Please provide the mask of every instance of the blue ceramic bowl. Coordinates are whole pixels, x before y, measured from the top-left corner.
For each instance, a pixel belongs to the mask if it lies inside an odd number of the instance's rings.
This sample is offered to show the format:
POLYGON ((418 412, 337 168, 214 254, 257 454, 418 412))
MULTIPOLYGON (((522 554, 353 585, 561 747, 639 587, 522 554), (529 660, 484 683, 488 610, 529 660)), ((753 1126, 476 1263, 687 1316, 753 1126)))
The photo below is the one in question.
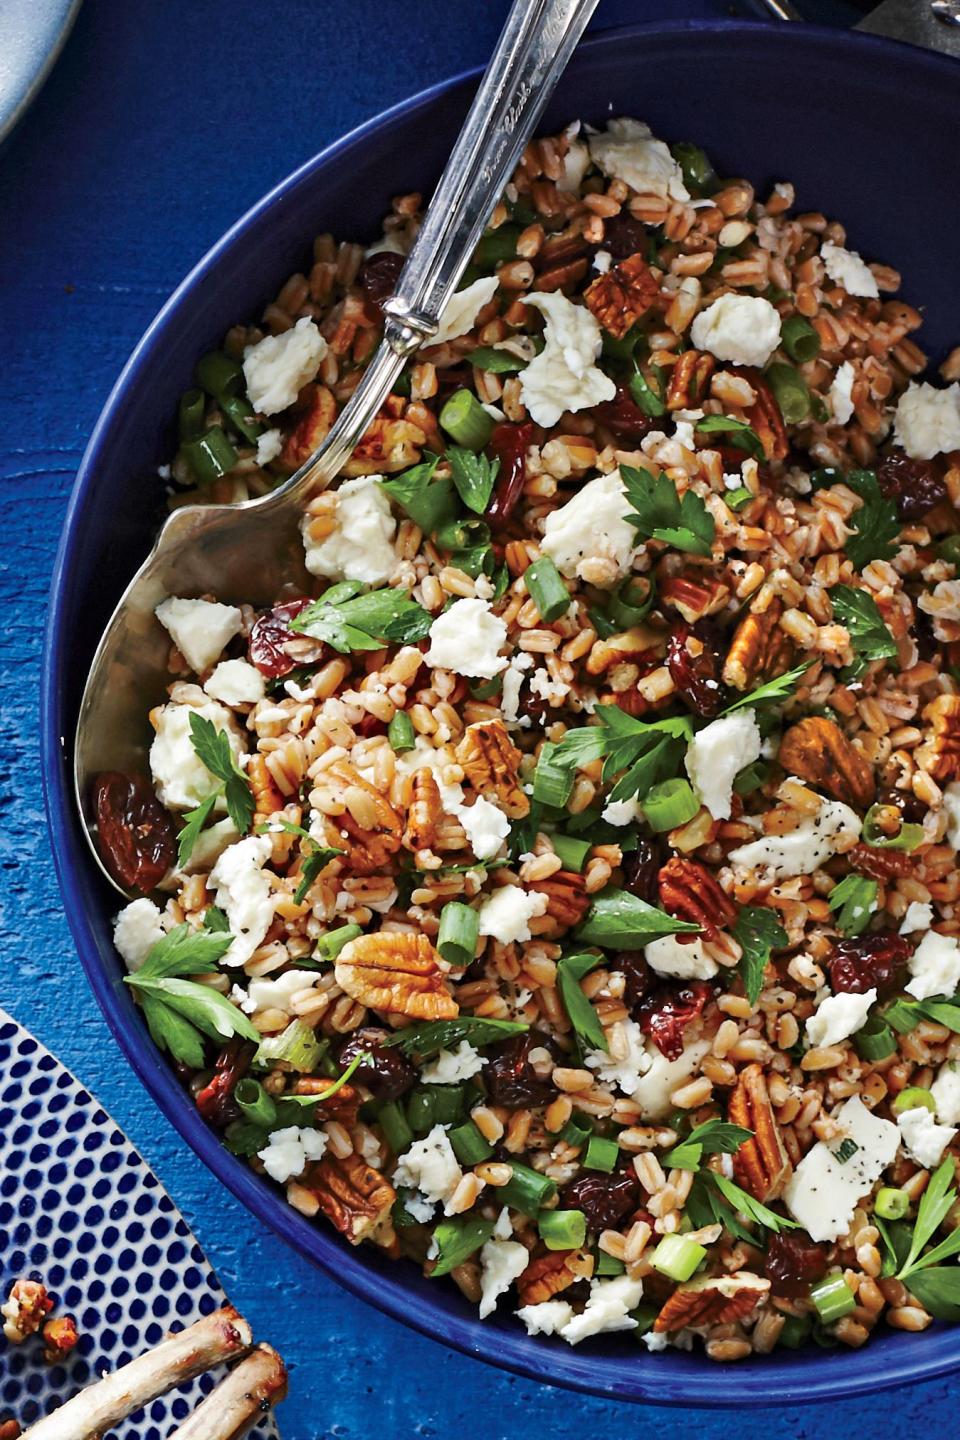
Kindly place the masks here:
MULTIPOLYGON (((256 314, 287 274, 303 266, 310 238, 325 229, 347 238, 374 238, 390 195, 413 189, 429 192, 455 135, 477 77, 467 76, 436 86, 355 131, 286 180, 237 224, 186 279, 137 347, 108 401, 84 458, 72 497, 54 575, 44 680, 43 746, 48 809, 67 914, 89 980, 118 1041, 166 1116, 209 1166, 259 1218, 356 1295, 450 1347, 528 1376, 619 1399, 698 1405, 792 1404, 863 1392, 944 1373, 960 1364, 960 1330, 936 1328, 924 1335, 881 1333, 866 1349, 785 1353, 724 1369, 695 1354, 648 1355, 631 1337, 608 1336, 577 1349, 531 1337, 509 1316, 482 1324, 453 1286, 426 1281, 412 1265, 389 1263, 373 1249, 351 1250, 328 1228, 311 1224, 286 1205, 281 1193, 228 1154, 202 1122, 148 1036, 129 995, 110 939, 110 918, 118 905, 90 860, 73 807, 69 739, 94 643, 118 595, 146 551, 163 512, 155 469, 175 448, 171 420, 196 360, 235 320, 256 314)), ((610 114, 640 115, 662 136, 702 142, 725 174, 745 174, 762 188, 781 177, 795 181, 799 205, 843 219, 852 245, 903 270, 906 297, 929 306, 930 317, 920 337, 936 360, 957 338, 954 199, 960 192, 960 148, 955 143, 958 66, 923 51, 833 31, 741 24, 675 24, 606 33, 582 45, 544 122, 548 133, 576 115, 598 123, 610 114)))

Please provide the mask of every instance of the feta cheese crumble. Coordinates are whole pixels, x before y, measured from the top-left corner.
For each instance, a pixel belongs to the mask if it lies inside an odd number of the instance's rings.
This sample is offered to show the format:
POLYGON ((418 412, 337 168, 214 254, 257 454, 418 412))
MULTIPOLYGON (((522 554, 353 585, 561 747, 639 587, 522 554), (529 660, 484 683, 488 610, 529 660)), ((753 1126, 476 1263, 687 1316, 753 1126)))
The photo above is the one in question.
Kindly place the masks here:
POLYGON ((490 859, 498 852, 510 831, 510 821, 500 808, 480 796, 471 806, 461 805, 456 807, 456 814, 465 832, 472 849, 478 860, 490 859))
POLYGON ((213 698, 229 706, 245 704, 255 704, 265 697, 265 682, 262 673, 254 666, 242 659, 231 659, 219 663, 204 684, 204 691, 213 698))
POLYGON ((846 424, 851 418, 854 412, 854 406, 852 398, 852 390, 855 374, 852 364, 845 361, 836 371, 827 397, 833 420, 839 424, 846 424))
POLYGON ((926 999, 936 995, 952 995, 960 984, 960 945, 955 937, 942 935, 935 931, 928 931, 908 962, 911 979, 904 988, 917 999, 926 999))
POLYGON ((171 701, 158 712, 156 731, 149 754, 151 772, 158 797, 166 807, 177 810, 193 809, 218 788, 221 782, 200 761, 193 746, 190 727, 190 716, 195 714, 209 720, 217 730, 227 735, 232 755, 238 760, 242 752, 241 734, 230 711, 214 701, 192 706, 171 701))
POLYGON ((227 848, 220 857, 209 877, 208 888, 215 891, 215 904, 226 914, 234 941, 219 962, 227 966, 243 966, 264 940, 274 916, 274 900, 268 877, 263 872, 263 867, 272 854, 272 841, 269 835, 248 837, 227 848))
POLYGON ((245 350, 243 368, 249 400, 255 411, 262 415, 273 415, 286 409, 294 403, 302 387, 313 380, 327 351, 327 345, 314 321, 305 316, 291 329, 278 335, 270 335, 245 350))
POLYGON ((456 1084, 468 1080, 480 1072, 487 1061, 468 1041, 461 1041, 454 1051, 442 1049, 432 1061, 422 1067, 420 1077, 424 1083, 437 1084, 456 1084))
POLYGON ((424 658, 428 666, 447 669, 470 678, 491 679, 507 667, 509 661, 498 653, 506 642, 507 630, 505 622, 493 613, 487 600, 464 598, 458 600, 434 620, 429 633, 430 647, 424 658))
POLYGON ((460 1181, 462 1173, 444 1127, 437 1123, 424 1138, 416 1141, 399 1157, 392 1181, 395 1187, 409 1188, 418 1192, 423 1202, 431 1207, 430 1215, 437 1204, 444 1203, 444 1214, 450 1213, 446 1207, 460 1181))
POLYGON ((818 1142, 803 1158, 788 1182, 783 1197, 789 1213, 817 1242, 834 1241, 847 1234, 859 1201, 868 1194, 885 1169, 895 1159, 901 1136, 897 1126, 872 1114, 856 1095, 845 1102, 835 1116, 844 1133, 830 1143, 818 1142), (835 1154, 844 1138, 857 1145, 857 1150, 843 1162, 835 1154))
POLYGON ((757 869, 769 880, 814 873, 835 851, 837 841, 859 837, 862 822, 855 812, 843 802, 824 800, 815 816, 805 820, 792 831, 782 835, 767 835, 732 850, 728 858, 735 865, 757 869))
POLYGON ((257 439, 256 460, 258 466, 264 467, 278 457, 283 447, 283 437, 280 428, 273 428, 262 433, 257 439))
POLYGON ((822 244, 820 252, 828 277, 843 288, 852 296, 868 298, 879 298, 879 290, 875 277, 859 253, 829 242, 822 244))
POLYGON ((397 528, 389 498, 380 485, 383 476, 369 474, 344 481, 336 492, 333 532, 318 541, 311 539, 310 528, 316 517, 306 514, 301 521, 307 569, 313 574, 337 581, 348 579, 374 585, 381 584, 389 579, 397 565, 397 557, 393 542, 397 528))
POLYGON ((473 328, 479 313, 492 299, 496 293, 499 282, 495 275, 480 278, 463 288, 450 294, 441 312, 439 327, 435 335, 424 341, 421 348, 436 346, 465 335, 473 328))
POLYGON ((591 1282, 590 1294, 584 1311, 567 1322, 560 1332, 570 1345, 575 1345, 584 1339, 599 1334, 636 1328, 637 1321, 630 1313, 639 1303, 643 1293, 642 1281, 631 1279, 627 1273, 608 1280, 596 1279, 591 1282))
POLYGON ((260 1010, 276 1009, 290 1015, 293 996, 301 991, 311 988, 318 977, 315 971, 293 969, 280 975, 255 978, 250 981, 245 1002, 241 1007, 249 1014, 260 1010))
POLYGON ((606 176, 621 180, 640 194, 661 196, 681 201, 689 201, 690 195, 684 183, 682 169, 664 142, 656 138, 648 125, 635 119, 625 117, 610 120, 606 130, 589 136, 588 142, 591 159, 606 176))
POLYGON ((526 941, 532 938, 529 923, 530 919, 543 915, 547 908, 547 896, 539 892, 525 890, 519 886, 508 885, 500 888, 484 901, 479 910, 479 934, 492 937, 504 945, 526 941))
POLYGON ((522 400, 531 418, 546 429, 554 426, 564 412, 578 411, 612 399, 616 392, 615 383, 594 364, 601 352, 602 339, 599 323, 586 306, 573 304, 560 291, 526 294, 524 303, 539 310, 545 318, 544 348, 519 375, 522 400))
POLYGON ((637 532, 625 518, 631 508, 619 470, 593 478, 582 487, 564 504, 551 512, 545 519, 541 551, 553 559, 561 574, 568 578, 576 578, 581 572, 584 562, 600 558, 612 561, 617 568, 611 584, 626 574, 637 549, 637 532))
POLYGON ((199 674, 210 668, 220 655, 224 647, 241 630, 242 616, 239 608, 201 600, 169 598, 156 607, 155 614, 167 630, 177 648, 192 670, 199 674))
POLYGON ((953 849, 960 851, 960 781, 953 781, 944 788, 942 808, 946 819, 945 838, 953 849))
POLYGON ((900 397, 896 408, 894 439, 911 458, 926 459, 960 448, 960 382, 956 382, 945 388, 939 388, 927 383, 912 382, 900 397))
POLYGON ((733 783, 737 774, 760 757, 762 741, 754 709, 746 708, 715 720, 694 735, 687 749, 684 763, 690 780, 700 799, 715 820, 730 818, 732 810, 733 783))
POLYGON ((161 922, 161 912, 154 902, 147 898, 139 898, 124 907, 115 918, 113 934, 114 944, 131 973, 138 971, 146 960, 152 947, 163 939, 166 933, 161 922))
POLYGON ((647 1066, 632 1095, 640 1110, 643 1121, 660 1121, 666 1119, 673 1109, 672 1094, 692 1077, 711 1045, 705 1039, 694 1039, 686 1042, 680 1056, 673 1060, 668 1059, 653 1042, 647 1042, 647 1066))
POLYGON ((522 1273, 530 1263, 530 1253, 525 1246, 517 1241, 490 1239, 485 1243, 480 1252, 481 1270, 481 1296, 479 1306, 479 1318, 484 1319, 495 1310, 499 1298, 522 1273))
POLYGON ((828 996, 822 1000, 814 1014, 807 1019, 805 1029, 808 1042, 814 1047, 835 1045, 855 1034, 866 1022, 870 1008, 876 1002, 877 990, 872 988, 863 993, 841 992, 828 996))
POLYGON ((585 1053, 584 1061, 587 1067, 595 1071, 601 1082, 618 1090, 626 1096, 633 1096, 637 1091, 642 1076, 650 1067, 651 1061, 639 1023, 627 1017, 612 1027, 609 1051, 597 1049, 585 1053))
POLYGON ((694 935, 685 945, 678 936, 668 935, 657 939, 644 946, 644 956, 647 962, 656 973, 680 979, 708 979, 717 973, 718 965, 705 950, 701 940, 694 935))
POLYGON ((960 1125, 960 1067, 956 1061, 947 1061, 941 1067, 930 1088, 936 1105, 936 1114, 940 1121, 947 1125, 960 1125))
POLYGON ((567 1302, 559 1300, 551 1300, 521 1307, 515 1312, 524 1324, 529 1336, 557 1334, 572 1319, 574 1313, 571 1305, 567 1302))
POLYGON ((933 1113, 924 1105, 902 1111, 896 1119, 903 1138, 903 1142, 911 1158, 925 1168, 932 1168, 939 1164, 946 1148, 958 1133, 956 1127, 936 1123, 933 1113))
POLYGON ((319 1160, 324 1154, 327 1144, 327 1134, 310 1127, 298 1127, 294 1126, 272 1132, 268 1136, 268 1145, 257 1153, 268 1175, 278 1183, 283 1184, 302 1173, 310 1161, 319 1160))
POLYGON ((638 798, 607 802, 601 813, 601 819, 617 828, 633 824, 639 824, 643 817, 643 810, 638 798))
POLYGON ((709 351, 718 359, 763 369, 780 342, 780 315, 771 303, 761 297, 730 294, 724 294, 696 315, 691 330, 692 343, 697 349, 709 351))
POLYGON ((905 935, 929 929, 933 922, 934 914, 932 905, 928 902, 913 901, 909 905, 899 928, 899 934, 905 935))

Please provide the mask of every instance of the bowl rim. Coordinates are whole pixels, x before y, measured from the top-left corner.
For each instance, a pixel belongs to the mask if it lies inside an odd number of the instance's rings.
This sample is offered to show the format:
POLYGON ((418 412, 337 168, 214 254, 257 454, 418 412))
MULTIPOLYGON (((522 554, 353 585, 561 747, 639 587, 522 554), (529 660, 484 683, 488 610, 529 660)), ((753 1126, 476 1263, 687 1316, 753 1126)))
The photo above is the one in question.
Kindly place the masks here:
MULTIPOLYGON (((41 772, 49 832, 68 839, 51 847, 68 922, 86 976, 115 1040, 163 1114, 209 1169, 259 1221, 353 1295, 422 1334, 464 1354, 520 1376, 609 1399, 674 1406, 753 1407, 843 1399, 947 1374, 960 1366, 960 1331, 938 1328, 927 1335, 901 1336, 878 1357, 875 1350, 820 1352, 820 1359, 763 1358, 748 1366, 724 1367, 705 1360, 693 1370, 648 1361, 640 1350, 627 1376, 618 1357, 613 1376, 605 1376, 605 1357, 533 1339, 518 1329, 458 1315, 404 1285, 402 1279, 383 1278, 332 1230, 313 1225, 227 1149, 200 1118, 154 1044, 144 1046, 142 1024, 115 1004, 116 981, 102 963, 87 913, 84 887, 85 843, 77 834, 69 746, 62 737, 64 675, 68 666, 66 597, 83 537, 83 519, 100 460, 127 392, 138 384, 140 368, 177 322, 179 309, 199 284, 227 258, 235 242, 318 170, 343 164, 353 149, 480 78, 481 66, 442 80, 385 109, 330 143, 275 185, 226 230, 173 291, 134 348, 110 392, 86 446, 68 502, 52 574, 42 659, 41 692, 41 772)), ((684 37, 761 40, 780 26, 747 20, 683 21, 629 24, 601 31, 580 42, 578 56, 651 39, 682 43, 684 37)), ((956 60, 881 37, 819 26, 785 27, 786 44, 802 41, 831 50, 848 46, 889 64, 909 58, 912 65, 957 79, 956 60)))

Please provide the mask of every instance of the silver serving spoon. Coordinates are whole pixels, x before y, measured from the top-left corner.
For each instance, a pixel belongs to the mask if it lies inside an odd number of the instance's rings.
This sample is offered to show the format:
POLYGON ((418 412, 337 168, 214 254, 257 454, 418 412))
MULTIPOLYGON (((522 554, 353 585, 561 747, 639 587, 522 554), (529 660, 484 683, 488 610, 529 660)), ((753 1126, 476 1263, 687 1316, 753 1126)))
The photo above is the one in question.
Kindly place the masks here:
POLYGON ((358 387, 320 447, 288 481, 267 496, 239 504, 184 507, 168 517, 152 550, 123 595, 96 650, 81 702, 75 742, 74 771, 77 801, 93 853, 107 879, 125 894, 103 867, 97 847, 91 783, 100 771, 146 772, 150 737, 146 714, 165 697, 169 640, 153 612, 162 599, 212 594, 224 603, 272 604, 284 585, 295 585, 305 594, 308 581, 298 523, 306 502, 336 477, 385 400, 409 356, 437 330, 440 313, 470 260, 483 228, 597 4, 597 0, 516 0, 391 298, 385 305, 385 334, 358 387))

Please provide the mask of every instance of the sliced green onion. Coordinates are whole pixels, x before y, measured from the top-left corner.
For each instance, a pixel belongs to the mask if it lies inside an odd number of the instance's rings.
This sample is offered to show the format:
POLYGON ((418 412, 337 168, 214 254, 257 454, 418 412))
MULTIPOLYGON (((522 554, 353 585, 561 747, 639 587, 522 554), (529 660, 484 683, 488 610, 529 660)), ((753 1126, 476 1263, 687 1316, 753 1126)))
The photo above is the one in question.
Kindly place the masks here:
POLYGON ((791 359, 798 363, 806 363, 816 358, 820 352, 821 342, 817 332, 807 319, 795 314, 784 320, 781 325, 781 345, 791 359))
POLYGON ((582 871, 587 856, 593 847, 592 842, 561 834, 552 834, 550 838, 554 851, 561 861, 564 870, 578 873, 582 871))
POLYGON ((640 623, 648 615, 656 597, 656 587, 651 579, 641 576, 630 576, 612 593, 609 603, 609 615, 613 622, 625 631, 640 623))
POLYGON ((664 781, 652 787, 641 803, 645 818, 654 832, 665 832, 684 824, 694 817, 700 809, 700 803, 689 782, 681 777, 664 781))
POLYGON ((269 1129, 274 1125, 277 1117, 276 1103, 258 1081, 246 1076, 237 1082, 233 1093, 234 1099, 245 1120, 269 1129))
POLYGON ((393 750, 398 753, 413 750, 415 746, 415 732, 411 719, 405 711, 397 710, 388 726, 388 740, 393 750))
POLYGON ((643 412, 649 416, 656 418, 666 414, 666 406, 661 396, 653 388, 641 371, 635 363, 634 372, 629 383, 630 392, 634 401, 643 412))
POLYGON ((253 442, 263 433, 264 427, 261 423, 253 418, 252 406, 244 395, 224 396, 219 402, 219 407, 235 429, 248 441, 253 442))
POLYGON ((285 1062, 293 1069, 301 1073, 309 1073, 317 1068, 324 1046, 311 1028, 299 1020, 294 1020, 281 1034, 262 1040, 255 1057, 255 1063, 264 1065, 285 1062))
POLYGON ((684 1236, 676 1234, 670 1234, 663 1237, 651 1256, 653 1266, 662 1274, 678 1283, 684 1282, 690 1279, 698 1267, 706 1258, 707 1252, 704 1247, 684 1236))
POLYGON ((378 1112, 377 1119, 389 1147, 395 1155, 403 1154, 413 1142, 414 1135, 401 1106, 395 1101, 390 1101, 382 1106, 378 1112))
POLYGON ((221 351, 213 351, 202 357, 195 367, 195 378, 197 383, 212 396, 220 402, 224 396, 238 395, 244 388, 244 376, 242 366, 221 351))
POLYGON ((479 917, 478 912, 462 902, 452 901, 445 905, 441 914, 437 947, 444 960, 456 967, 465 967, 473 961, 479 934, 479 917))
POLYGON ((533 791, 533 798, 542 804, 554 806, 561 809, 565 808, 572 792, 575 778, 572 770, 554 763, 553 754, 557 746, 546 741, 541 748, 534 776, 533 791))
POLYGON ((767 762, 759 760, 747 766, 736 775, 733 784, 734 792, 741 796, 749 795, 765 783, 771 774, 771 765, 767 762))
POLYGON ((553 560, 548 556, 542 556, 531 564, 524 573, 524 579, 528 593, 535 604, 542 620, 548 622, 556 620, 566 613, 571 603, 571 597, 553 560))
POLYGON ((499 264, 514 259, 517 254, 517 242, 522 232, 518 225, 505 224, 493 229, 487 230, 478 242, 474 255, 475 262, 478 266, 491 269, 499 264))
POLYGON ((936 548, 939 558, 956 568, 960 568, 960 534, 951 534, 938 542, 936 548))
POLYGON ((685 184, 695 198, 700 198, 714 191, 717 185, 717 177, 709 158, 702 148, 691 142, 674 142, 670 147, 671 154, 680 166, 685 184))
POLYGON ((497 1189, 497 1201, 521 1212, 535 1219, 542 1207, 554 1198, 557 1192, 557 1185, 555 1181, 520 1163, 511 1160, 512 1175, 507 1184, 497 1189))
POLYGON ((618 632, 617 628, 603 612, 595 608, 590 608, 588 612, 589 619, 599 638, 606 639, 618 632))
POLYGON ((473 451, 480 451, 488 442, 494 427, 494 421, 470 390, 460 389, 450 396, 441 409, 439 421, 442 428, 456 444, 473 451))
POLYGON ((586 1235, 586 1217, 582 1210, 562 1210, 542 1211, 538 1218, 538 1231, 548 1250, 566 1250, 577 1249, 585 1243, 586 1235))
POLYGON ((406 1115, 408 1125, 415 1134, 425 1134, 431 1130, 436 1122, 435 1111, 436 1096, 433 1090, 425 1086, 415 1088, 410 1094, 407 1100, 406 1115))
POLYGON ((469 1120, 448 1132, 451 1145, 458 1160, 462 1165, 471 1167, 488 1159, 494 1152, 494 1148, 486 1139, 473 1121, 469 1120))
POLYGON ((466 1101, 464 1086, 459 1084, 439 1084, 421 1087, 431 1092, 434 1123, 452 1125, 459 1122, 463 1117, 466 1101))
POLYGON ((830 1325, 841 1319, 855 1308, 856 1301, 842 1274, 834 1272, 811 1289, 810 1297, 816 1307, 819 1317, 823 1324, 830 1325))
POLYGON ((779 1333, 777 1343, 791 1349, 799 1349, 804 1345, 809 1337, 811 1328, 811 1322, 809 1316, 801 1316, 787 1315, 784 1319, 784 1323, 779 1333))
POLYGON ((884 1186, 878 1191, 874 1201, 874 1211, 882 1220, 893 1221, 902 1219, 906 1216, 910 1206, 910 1198, 908 1192, 902 1189, 884 1186))
POLYGON ((470 364, 484 371, 496 374, 506 374, 515 373, 526 367, 527 361, 505 350, 494 347, 478 347, 466 357, 470 364))
POLYGON ((459 552, 469 549, 488 546, 490 541, 489 527, 482 521, 474 518, 465 517, 451 520, 435 531, 434 538, 439 548, 453 552, 459 552))
POLYGON ((611 1277, 623 1274, 626 1268, 624 1262, 609 1254, 604 1251, 597 1251, 594 1275, 600 1277, 611 1277))
POLYGON ((895 1097, 891 1104, 891 1109, 895 1115, 899 1115, 909 1110, 922 1107, 934 1114, 936 1113, 936 1101, 930 1090, 920 1087, 912 1086, 906 1088, 895 1097))
POLYGON ((185 443, 181 447, 181 453, 199 484, 211 483, 231 470, 237 462, 237 453, 221 426, 210 427, 196 439, 185 443))
POLYGON ((915 1002, 903 999, 895 999, 883 1009, 882 1014, 885 1021, 900 1034, 907 1034, 917 1027, 921 1018, 915 1002))
POLYGON ((179 435, 182 442, 194 441, 199 438, 203 430, 203 422, 206 405, 206 397, 200 389, 191 389, 184 393, 180 400, 178 410, 178 419, 179 435))
POLYGON ((777 402, 785 423, 793 425, 800 423, 808 417, 810 412, 810 393, 802 377, 793 367, 784 363, 773 363, 766 369, 765 376, 777 402))
POLYGON ((854 1037, 855 1047, 861 1058, 873 1062, 884 1060, 897 1051, 897 1041, 891 1028, 880 1016, 874 1015, 869 1018, 854 1037))
POLYGON ((473 1254, 486 1243, 493 1233, 495 1221, 482 1219, 468 1214, 441 1221, 435 1228, 433 1238, 439 1251, 436 1264, 431 1272, 431 1277, 441 1277, 461 1265, 473 1254))
POLYGON ((863 842, 874 848, 898 850, 911 852, 925 841, 923 825, 915 823, 903 823, 895 836, 889 836, 878 824, 877 812, 885 807, 875 803, 868 810, 863 820, 862 835, 863 842))
POLYGON ((595 1135, 591 1135, 585 1155, 582 1160, 582 1164, 586 1168, 609 1174, 613 1172, 619 1157, 619 1147, 615 1140, 595 1135))
POLYGON ((729 509, 737 513, 758 497, 746 486, 742 486, 735 489, 724 492, 723 498, 729 509))
POLYGON ((560 1139, 565 1143, 573 1147, 580 1148, 589 1140, 592 1134, 592 1123, 587 1117, 574 1113, 560 1134, 560 1139))
POLYGON ((333 961, 348 943, 357 938, 363 933, 360 925, 352 924, 347 924, 327 933, 318 939, 316 953, 318 958, 333 961))

